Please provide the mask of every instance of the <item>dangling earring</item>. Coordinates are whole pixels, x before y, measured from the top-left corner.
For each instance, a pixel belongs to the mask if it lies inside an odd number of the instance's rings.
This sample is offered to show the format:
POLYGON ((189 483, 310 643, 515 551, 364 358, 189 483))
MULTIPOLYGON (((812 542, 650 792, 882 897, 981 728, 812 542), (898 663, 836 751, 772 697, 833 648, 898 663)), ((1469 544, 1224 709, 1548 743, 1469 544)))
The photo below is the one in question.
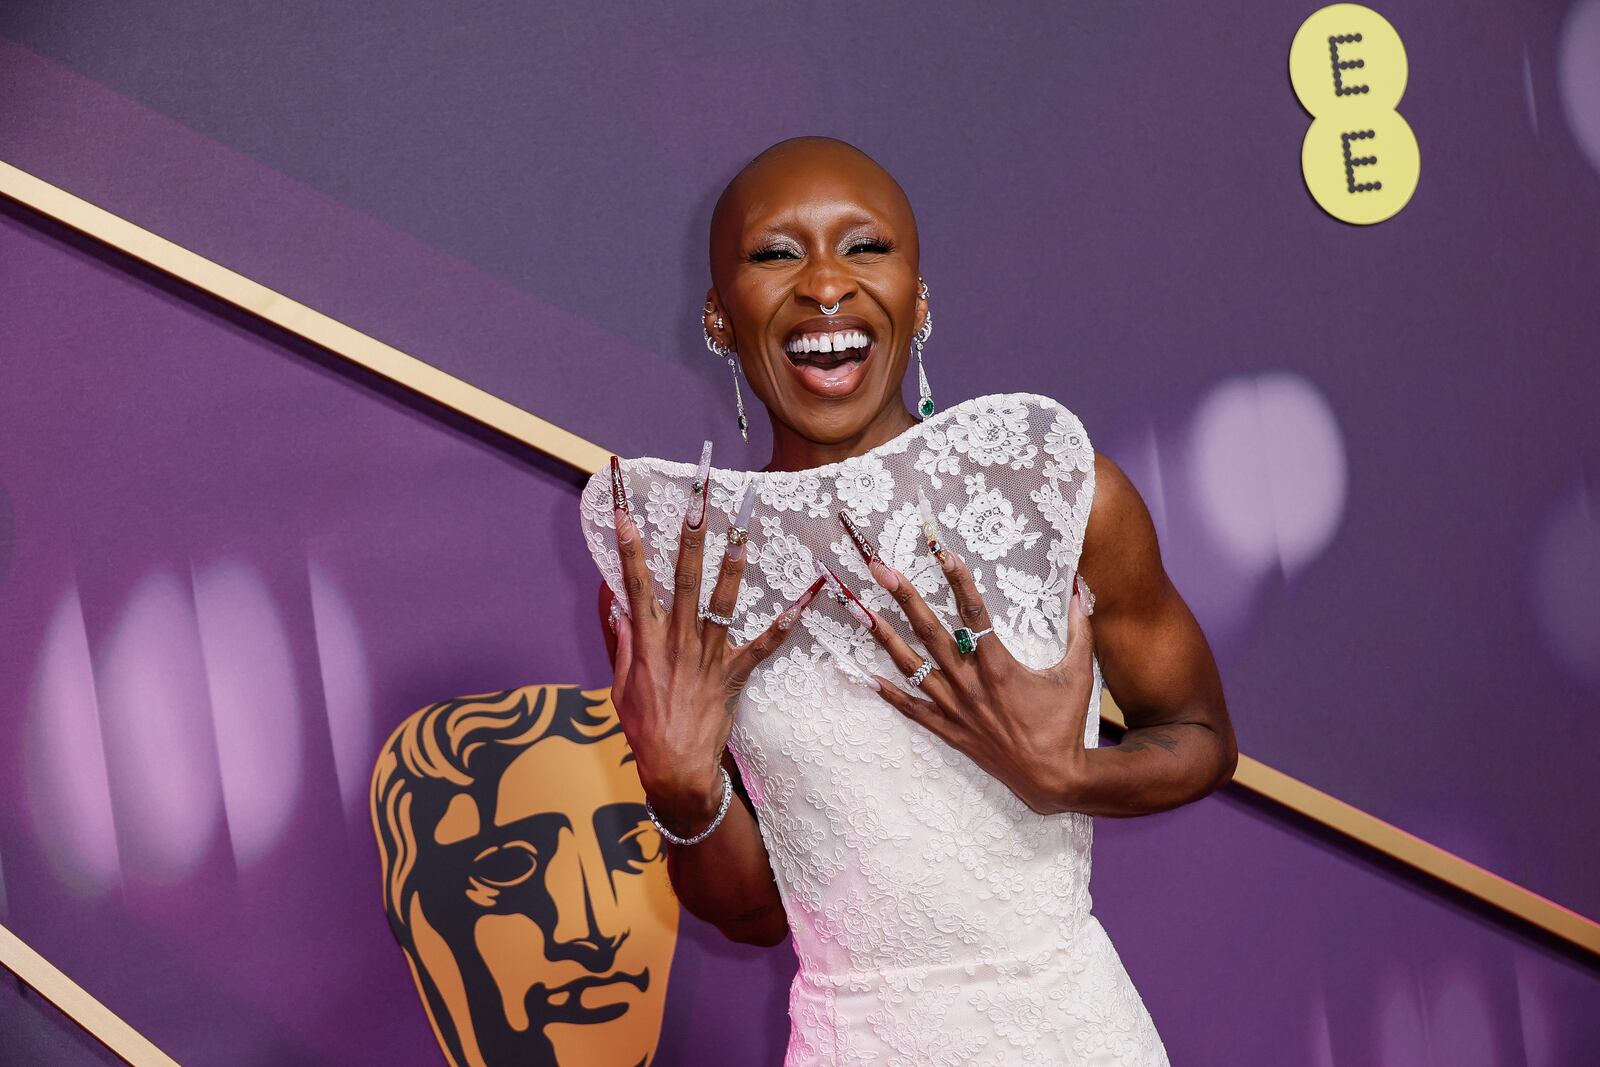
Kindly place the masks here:
MULTIPOLYGON (((923 363, 923 348, 932 331, 931 308, 925 316, 922 326, 913 337, 918 371, 919 397, 917 411, 919 419, 927 419, 935 413, 935 405, 923 363)), ((926 283, 919 277, 919 295, 926 303, 928 295, 926 283)))
MULTIPOLYGON (((706 347, 715 355, 726 360, 732 374, 735 392, 738 428, 744 441, 748 442, 748 424, 743 404, 736 353, 715 340, 703 322, 706 347)), ((708 300, 703 311, 709 315, 715 311, 714 305, 708 300)), ((719 314, 714 321, 715 328, 722 329, 724 324, 719 314)))

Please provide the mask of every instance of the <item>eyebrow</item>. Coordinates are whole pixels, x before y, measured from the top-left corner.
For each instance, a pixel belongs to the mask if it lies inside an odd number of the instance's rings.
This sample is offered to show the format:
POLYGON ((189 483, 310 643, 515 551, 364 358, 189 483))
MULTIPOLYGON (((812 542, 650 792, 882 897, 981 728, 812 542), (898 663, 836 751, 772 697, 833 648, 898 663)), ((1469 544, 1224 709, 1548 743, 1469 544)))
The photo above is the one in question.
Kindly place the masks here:
MULTIPOLYGON (((873 216, 861 214, 854 214, 840 221, 846 230, 862 226, 889 226, 888 222, 873 216)), ((758 242, 776 237, 785 237, 792 236, 789 230, 780 225, 773 224, 765 227, 750 236, 749 241, 758 242)))

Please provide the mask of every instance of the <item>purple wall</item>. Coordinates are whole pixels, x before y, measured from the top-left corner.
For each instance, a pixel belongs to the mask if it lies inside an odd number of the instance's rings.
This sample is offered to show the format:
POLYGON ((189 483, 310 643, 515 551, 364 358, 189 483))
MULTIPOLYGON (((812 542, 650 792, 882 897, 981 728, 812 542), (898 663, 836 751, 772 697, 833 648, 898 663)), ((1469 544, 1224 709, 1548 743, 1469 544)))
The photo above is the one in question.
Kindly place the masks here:
MULTIPOLYGON (((0 156, 612 448, 686 457, 706 434, 735 456, 726 379, 693 330, 705 279, 702 232, 714 192, 747 155, 792 132, 830 132, 862 143, 902 179, 918 211, 938 326, 928 366, 941 399, 1016 388, 1056 394, 1134 476, 1155 512, 1170 567, 1214 638, 1244 750, 1591 916, 1600 912, 1594 841, 1600 830, 1591 760, 1600 732, 1600 516, 1596 510, 1600 215, 1600 101, 1583 77, 1600 64, 1597 0, 1534 9, 1504 2, 1431 9, 1414 1, 1381 7, 1407 42, 1412 76, 1401 108, 1422 142, 1423 182, 1407 210, 1375 229, 1343 227, 1311 205, 1295 164, 1306 123, 1283 74, 1289 38, 1313 8, 1211 7, 1204 18, 1145 4, 974 16, 925 6, 768 13, 725 7, 641 18, 508 9, 470 19, 424 4, 371 17, 231 5, 57 6, 0 12, 0 156), (861 50, 845 77, 802 77, 791 57, 820 54, 841 26, 861 50)), ((11 209, 0 224, 0 319, 7 383, 0 405, 0 656, 7 740, 0 748, 0 904, 6 922, 186 1064, 233 1062, 246 1045, 266 1061, 434 1063, 432 1041, 383 920, 360 796, 371 753, 401 715, 442 696, 534 681, 605 681, 590 621, 594 580, 575 531, 573 478, 341 371, 333 363, 11 209), (38 714, 40 685, 88 701, 89 715, 54 723, 38 714), (207 685, 219 656, 248 692, 283 716, 207 685), (120 684, 152 656, 169 664, 155 693, 120 684), (530 628, 550 616, 582 622, 541 646, 530 628), (278 774, 229 760, 243 750, 271 752, 278 774), (85 743, 136 754, 78 764, 85 743), (142 756, 118 737, 161 740, 142 756)), ((1176 814, 1099 825, 1097 905, 1178 1062, 1437 1063, 1569 1063, 1597 1036, 1598 970, 1228 793, 1176 814)), ((693 1063, 715 1038, 734 1062, 776 1062, 790 954, 737 949, 692 925, 673 976, 674 1013, 739 994, 767 1029, 668 1035, 663 1061, 693 1063)))

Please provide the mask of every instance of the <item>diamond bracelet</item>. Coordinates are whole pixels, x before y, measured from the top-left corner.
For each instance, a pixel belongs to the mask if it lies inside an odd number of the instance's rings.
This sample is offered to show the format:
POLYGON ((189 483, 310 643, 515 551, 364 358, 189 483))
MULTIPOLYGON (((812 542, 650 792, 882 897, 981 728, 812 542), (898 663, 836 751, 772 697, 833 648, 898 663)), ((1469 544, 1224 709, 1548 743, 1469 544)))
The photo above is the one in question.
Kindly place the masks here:
POLYGON ((723 781, 723 793, 718 812, 710 824, 705 829, 690 837, 679 837, 662 824, 647 798, 645 802, 645 810, 652 823, 664 839, 676 845, 691 845, 699 843, 712 833, 720 824, 729 808, 733 792, 730 776, 725 766, 720 768, 723 781))

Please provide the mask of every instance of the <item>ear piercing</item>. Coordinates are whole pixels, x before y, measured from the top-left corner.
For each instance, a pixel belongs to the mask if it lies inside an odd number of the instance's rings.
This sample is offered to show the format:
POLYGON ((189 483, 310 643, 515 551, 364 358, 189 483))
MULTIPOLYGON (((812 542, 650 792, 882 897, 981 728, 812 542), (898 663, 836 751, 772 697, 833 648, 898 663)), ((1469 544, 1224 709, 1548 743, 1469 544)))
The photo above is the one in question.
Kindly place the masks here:
MULTIPOLYGON (((715 356, 726 360, 733 378, 735 389, 737 424, 743 440, 748 441, 748 422, 745 412, 739 378, 739 371, 736 359, 736 352, 720 344, 711 334, 710 329, 702 320, 706 348, 715 356)), ((704 308, 704 315, 714 315, 716 306, 708 299, 704 308)), ((721 315, 715 315, 714 325, 718 329, 722 329, 724 325, 721 315)))

